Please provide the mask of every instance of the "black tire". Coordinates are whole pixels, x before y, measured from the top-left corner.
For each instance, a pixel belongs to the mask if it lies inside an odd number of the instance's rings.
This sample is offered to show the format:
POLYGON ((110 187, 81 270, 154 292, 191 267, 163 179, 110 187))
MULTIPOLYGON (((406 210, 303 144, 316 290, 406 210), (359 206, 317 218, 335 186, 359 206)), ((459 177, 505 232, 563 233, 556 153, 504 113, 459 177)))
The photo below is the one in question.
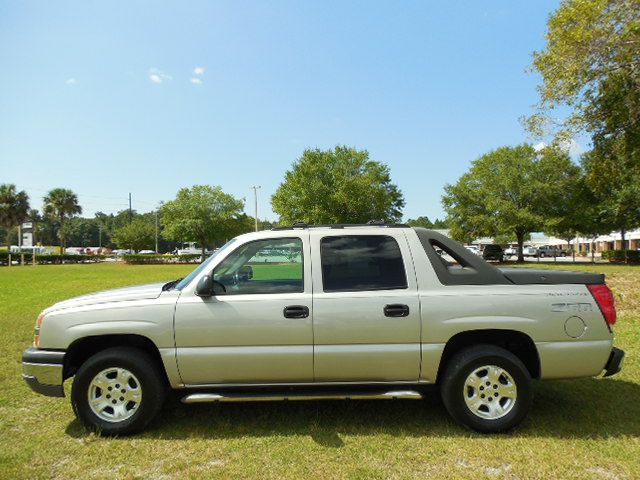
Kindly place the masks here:
MULTIPOLYGON (((529 411, 532 403, 531 377, 526 367, 519 358, 507 350, 493 345, 479 345, 462 350, 454 355, 445 366, 445 370, 440 381, 440 389, 443 402, 450 415, 456 420, 471 429, 483 433, 491 433, 508 431, 520 423, 525 417, 529 411), (466 404, 465 395, 469 394, 469 390, 465 390, 465 383, 468 377, 476 370, 487 365, 496 366, 507 372, 512 378, 517 390, 517 395, 510 410, 503 417, 491 419, 482 417, 472 411, 466 404)), ((481 386, 489 391, 493 386, 481 386)), ((502 403, 502 398, 497 399, 502 403)))
POLYGON ((547 255, 543 252, 542 251, 539 255, 541 258, 545 258, 546 256, 547 255))
MULTIPOLYGON (((168 390, 164 376, 155 360, 142 350, 129 347, 116 347, 104 350, 90 357, 80 368, 76 374, 73 383, 71 397, 72 406, 77 417, 87 428, 100 434, 108 436, 119 435, 126 435, 141 431, 151 422, 161 409, 168 390), (134 375, 139 384, 142 393, 141 400, 129 418, 119 421, 109 421, 99 417, 89 404, 89 392, 92 380, 101 372, 113 368, 124 368, 134 375)), ((124 405, 131 411, 134 402, 124 405)), ((138 383, 131 379, 134 388, 138 383)))

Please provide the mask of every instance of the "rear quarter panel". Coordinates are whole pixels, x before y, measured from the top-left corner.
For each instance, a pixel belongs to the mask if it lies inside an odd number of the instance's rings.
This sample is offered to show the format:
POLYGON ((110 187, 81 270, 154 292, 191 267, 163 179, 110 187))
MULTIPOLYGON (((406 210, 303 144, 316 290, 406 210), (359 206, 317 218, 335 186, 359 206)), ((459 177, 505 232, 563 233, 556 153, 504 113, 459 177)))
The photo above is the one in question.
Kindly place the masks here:
POLYGON ((418 280, 421 314, 422 365, 421 380, 435 383, 442 353, 447 342, 455 335, 466 331, 493 329, 514 330, 528 335, 536 345, 541 365, 541 378, 568 378, 598 375, 602 370, 612 349, 612 336, 595 301, 585 285, 474 285, 444 286, 439 281, 416 235, 411 240, 412 253, 418 280), (576 333, 570 329, 567 333, 567 321, 571 318, 568 325, 584 323, 584 331, 577 337, 568 335, 576 333))

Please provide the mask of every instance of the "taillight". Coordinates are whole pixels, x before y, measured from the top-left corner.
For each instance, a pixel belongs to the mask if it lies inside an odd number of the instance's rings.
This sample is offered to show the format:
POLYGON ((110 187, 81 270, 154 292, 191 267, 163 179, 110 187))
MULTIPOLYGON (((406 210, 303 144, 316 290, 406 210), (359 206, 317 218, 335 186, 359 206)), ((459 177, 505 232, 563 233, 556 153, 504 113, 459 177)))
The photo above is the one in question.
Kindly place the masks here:
POLYGON ((591 285, 586 285, 589 290, 596 301, 601 311, 608 326, 610 327, 616 323, 616 317, 615 300, 612 292, 606 284, 595 284, 591 285))

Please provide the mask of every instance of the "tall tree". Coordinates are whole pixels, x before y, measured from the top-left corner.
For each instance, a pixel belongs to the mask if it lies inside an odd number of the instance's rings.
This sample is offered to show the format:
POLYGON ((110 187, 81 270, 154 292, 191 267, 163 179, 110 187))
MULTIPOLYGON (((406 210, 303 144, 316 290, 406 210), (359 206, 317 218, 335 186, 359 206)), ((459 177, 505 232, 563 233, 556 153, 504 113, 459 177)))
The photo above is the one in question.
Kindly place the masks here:
POLYGON ((82 212, 82 209, 78 202, 77 196, 72 190, 61 188, 55 188, 48 192, 44 199, 44 206, 43 210, 45 215, 49 217, 52 221, 57 223, 58 229, 58 236, 60 240, 60 254, 64 253, 66 245, 65 231, 64 226, 67 219, 82 212))
POLYGON ((514 147, 501 147, 482 156, 473 162, 469 171, 461 176, 455 185, 446 185, 443 205, 447 213, 452 236, 461 240, 485 236, 514 235, 518 244, 518 261, 524 261, 522 247, 527 234, 534 231, 541 231, 558 205, 561 192, 571 180, 575 166, 571 165, 568 155, 551 148, 538 152, 530 145, 525 144, 514 147))
POLYGON ((164 228, 164 235, 178 241, 192 241, 200 243, 202 251, 202 259, 204 260, 206 247, 235 235, 241 218, 244 201, 224 192, 219 186, 197 185, 190 188, 183 188, 179 190, 175 199, 164 203, 161 207, 161 222, 164 228))
POLYGON ((337 146, 332 150, 307 149, 286 174, 283 182, 272 197, 272 209, 280 215, 280 222, 287 224, 298 222, 322 224, 327 223, 364 223, 372 219, 394 222, 401 220, 404 199, 400 190, 391 180, 389 168, 382 163, 369 160, 369 152, 344 146, 337 146))
POLYGON ((593 133, 615 127, 609 121, 617 114, 616 129, 640 131, 640 109, 638 105, 640 85, 640 4, 637 0, 564 0, 548 20, 547 42, 544 50, 534 53, 533 67, 541 76, 539 111, 529 119, 529 125, 535 130, 545 126, 558 128, 560 133, 570 134, 584 129, 593 133), (558 119, 557 110, 558 106, 568 106, 572 109, 568 116, 558 119))
POLYGON ((7 247, 10 248, 10 238, 9 231, 16 226, 21 224, 27 217, 29 208, 29 197, 25 191, 17 191, 15 185, 11 184, 2 184, 0 187, 0 225, 7 230, 6 235, 7 247))
POLYGON ((626 230, 640 225, 640 198, 638 194, 640 174, 640 0, 564 0, 548 20, 547 43, 545 49, 534 54, 533 68, 543 77, 539 88, 540 100, 537 112, 526 121, 531 131, 540 135, 555 134, 557 140, 564 141, 574 133, 585 132, 591 135, 593 150, 586 160, 588 186, 603 200, 601 204, 624 239, 626 230), (569 114, 559 118, 560 107, 568 107, 569 114))
POLYGON ((141 218, 136 218, 131 222, 115 230, 112 236, 113 241, 120 247, 130 249, 136 252, 145 249, 150 249, 154 246, 155 240, 155 226, 141 218))
MULTIPOLYGON (((572 177, 569 181, 565 182, 565 186, 559 194, 555 204, 549 213, 544 229, 545 233, 553 235, 566 241, 569 249, 571 247, 571 241, 578 236, 593 236, 610 231, 601 214, 601 209, 597 199, 587 184, 587 180, 583 170, 576 166, 572 166, 570 172, 572 177)), ((575 248, 573 254, 575 261, 575 248)))
POLYGON ((627 231, 640 225, 640 164, 630 160, 624 153, 625 147, 620 138, 611 148, 603 149, 597 146, 591 151, 583 155, 582 161, 586 174, 586 182, 592 191, 595 198, 595 202, 600 208, 599 214, 610 231, 617 230, 621 233, 623 248, 625 248, 625 239, 627 231))

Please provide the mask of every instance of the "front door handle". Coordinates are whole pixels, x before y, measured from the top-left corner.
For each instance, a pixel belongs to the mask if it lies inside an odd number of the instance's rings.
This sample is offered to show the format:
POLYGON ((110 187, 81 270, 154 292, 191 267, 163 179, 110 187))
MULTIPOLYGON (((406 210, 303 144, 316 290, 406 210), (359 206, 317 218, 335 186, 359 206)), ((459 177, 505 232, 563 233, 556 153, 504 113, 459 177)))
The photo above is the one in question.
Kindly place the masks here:
POLYGON ((283 311, 284 318, 307 318, 309 315, 309 309, 307 306, 297 305, 292 305, 290 306, 286 306, 283 311))
POLYGON ((410 311, 408 305, 400 304, 389 304, 384 306, 383 312, 386 317, 407 317, 410 311))

